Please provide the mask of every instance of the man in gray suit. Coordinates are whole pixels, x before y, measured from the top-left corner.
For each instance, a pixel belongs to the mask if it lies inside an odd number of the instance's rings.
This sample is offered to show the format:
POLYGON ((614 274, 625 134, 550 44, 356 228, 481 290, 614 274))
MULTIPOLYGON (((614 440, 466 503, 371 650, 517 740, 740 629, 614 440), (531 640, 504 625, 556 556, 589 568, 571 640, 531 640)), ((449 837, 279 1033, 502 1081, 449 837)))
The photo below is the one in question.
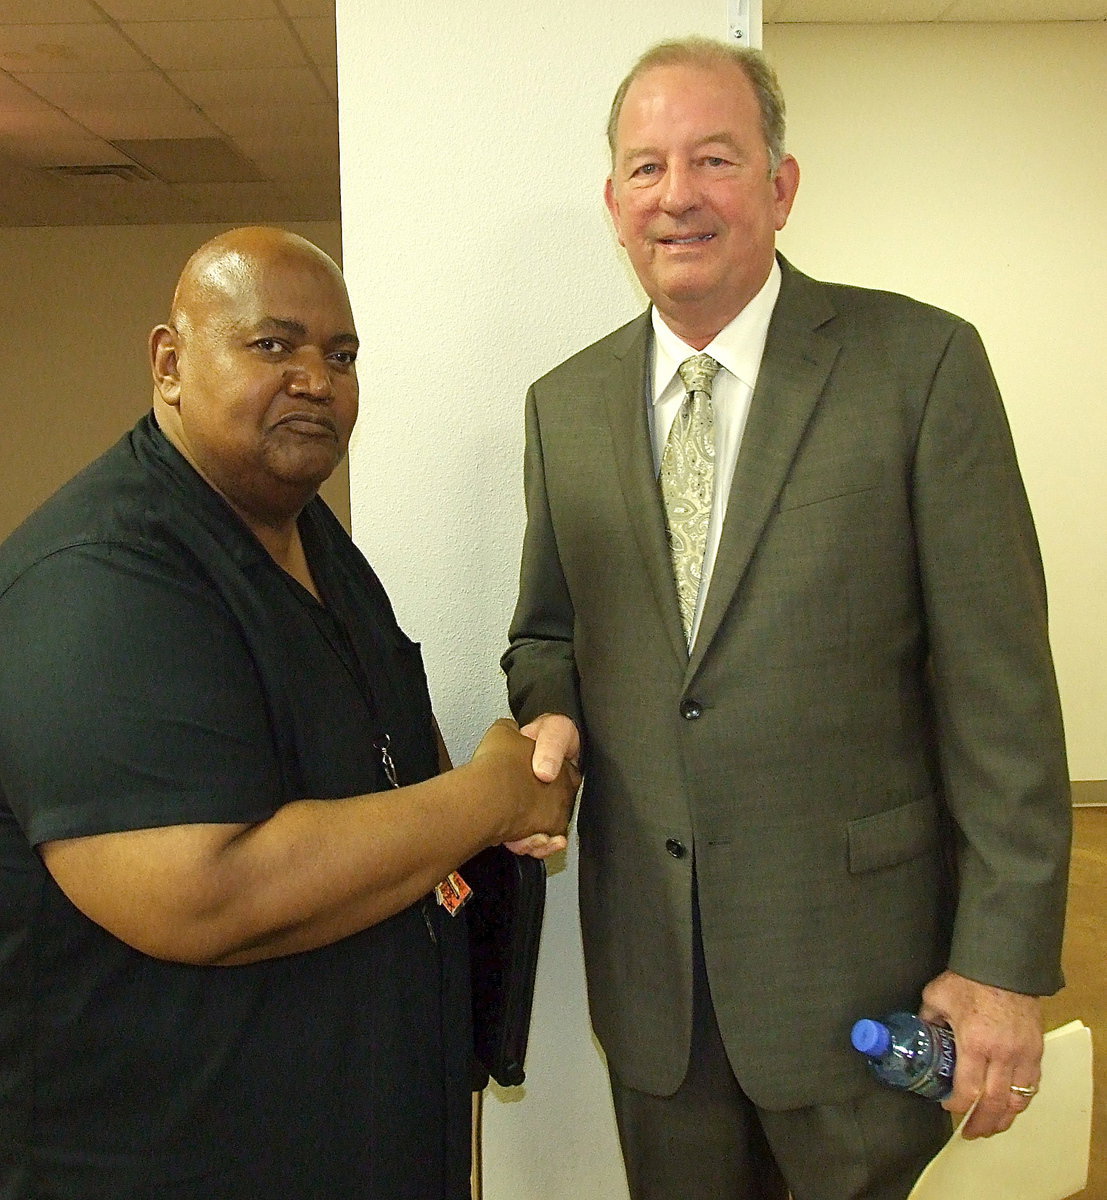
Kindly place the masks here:
MULTIPOLYGON (((758 53, 694 38, 648 51, 619 89, 612 109, 606 205, 652 308, 539 380, 527 398, 527 520, 519 599, 504 660, 513 709, 535 741, 535 772, 547 777, 565 756, 583 759, 586 783, 579 814, 581 911, 592 1021, 606 1054, 633 1200, 770 1198, 900 1200, 950 1129, 939 1106, 876 1084, 847 1040, 855 1018, 909 1008, 955 1029, 959 1055, 950 1112, 974 1111, 965 1132, 982 1137, 1008 1128, 1038 1087, 1042 1042, 1038 998, 1057 989, 1070 834, 1069 792, 1038 548, 1001 403, 977 332, 963 320, 899 296, 812 281, 774 253, 798 186, 798 165, 783 149, 783 104, 773 72, 758 53)), ((536 839, 525 848, 539 855, 562 843, 536 839)))

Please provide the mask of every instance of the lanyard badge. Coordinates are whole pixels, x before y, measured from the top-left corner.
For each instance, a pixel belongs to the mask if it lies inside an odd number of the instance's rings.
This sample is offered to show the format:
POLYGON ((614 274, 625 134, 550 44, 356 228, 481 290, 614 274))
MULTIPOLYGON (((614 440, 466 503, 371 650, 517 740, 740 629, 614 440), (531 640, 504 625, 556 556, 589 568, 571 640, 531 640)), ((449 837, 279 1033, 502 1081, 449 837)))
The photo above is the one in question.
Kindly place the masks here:
MULTIPOLYGON (((452 917, 459 911, 472 895, 472 890, 457 871, 451 871, 446 878, 435 886, 434 891, 437 903, 445 908, 452 917)), ((383 738, 374 744, 380 755, 382 767, 390 784, 394 789, 399 787, 395 764, 390 752, 390 735, 386 733, 383 738)))

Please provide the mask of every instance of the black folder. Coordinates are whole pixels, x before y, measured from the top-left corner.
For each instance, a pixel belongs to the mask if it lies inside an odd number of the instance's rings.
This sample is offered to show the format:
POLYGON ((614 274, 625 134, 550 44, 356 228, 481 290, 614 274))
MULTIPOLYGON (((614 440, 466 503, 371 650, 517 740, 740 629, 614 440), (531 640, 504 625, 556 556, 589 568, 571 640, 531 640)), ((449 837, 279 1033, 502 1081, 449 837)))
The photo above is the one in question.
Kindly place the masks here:
POLYGON ((474 1048, 477 1064, 474 1074, 474 1090, 484 1087, 489 1076, 505 1087, 524 1083, 524 1062, 529 1032, 546 887, 546 863, 530 856, 514 854, 502 846, 493 846, 481 852, 460 868, 460 874, 474 891, 464 909, 469 931, 474 1048))

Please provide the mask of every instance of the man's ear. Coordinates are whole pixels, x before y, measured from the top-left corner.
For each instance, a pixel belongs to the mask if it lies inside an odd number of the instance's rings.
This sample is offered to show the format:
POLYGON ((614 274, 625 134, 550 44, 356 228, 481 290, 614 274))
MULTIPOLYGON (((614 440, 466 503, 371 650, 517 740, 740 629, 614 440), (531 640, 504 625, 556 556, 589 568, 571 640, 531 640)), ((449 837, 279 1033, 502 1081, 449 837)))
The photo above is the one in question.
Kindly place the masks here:
POLYGON ((176 406, 180 399, 179 352, 180 340, 178 332, 171 326, 163 324, 154 328, 151 332, 149 341, 151 366, 155 389, 165 403, 176 406))
POLYGON ((784 228, 791 210, 799 186, 800 176, 798 163, 792 155, 785 155, 773 176, 775 219, 775 228, 779 231, 784 228))
POLYGON ((604 199, 612 220, 620 245, 625 246, 621 231, 619 205, 612 176, 608 176, 605 182, 604 193, 604 199))

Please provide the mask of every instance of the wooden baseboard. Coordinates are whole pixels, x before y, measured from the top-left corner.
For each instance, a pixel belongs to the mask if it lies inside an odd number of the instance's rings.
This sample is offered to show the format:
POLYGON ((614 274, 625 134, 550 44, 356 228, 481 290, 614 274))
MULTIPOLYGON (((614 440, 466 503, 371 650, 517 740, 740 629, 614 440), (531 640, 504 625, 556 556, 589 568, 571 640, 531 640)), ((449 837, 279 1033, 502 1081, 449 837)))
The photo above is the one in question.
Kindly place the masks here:
POLYGON ((1107 780, 1072 781, 1072 799, 1074 806, 1087 807, 1107 807, 1107 780))

